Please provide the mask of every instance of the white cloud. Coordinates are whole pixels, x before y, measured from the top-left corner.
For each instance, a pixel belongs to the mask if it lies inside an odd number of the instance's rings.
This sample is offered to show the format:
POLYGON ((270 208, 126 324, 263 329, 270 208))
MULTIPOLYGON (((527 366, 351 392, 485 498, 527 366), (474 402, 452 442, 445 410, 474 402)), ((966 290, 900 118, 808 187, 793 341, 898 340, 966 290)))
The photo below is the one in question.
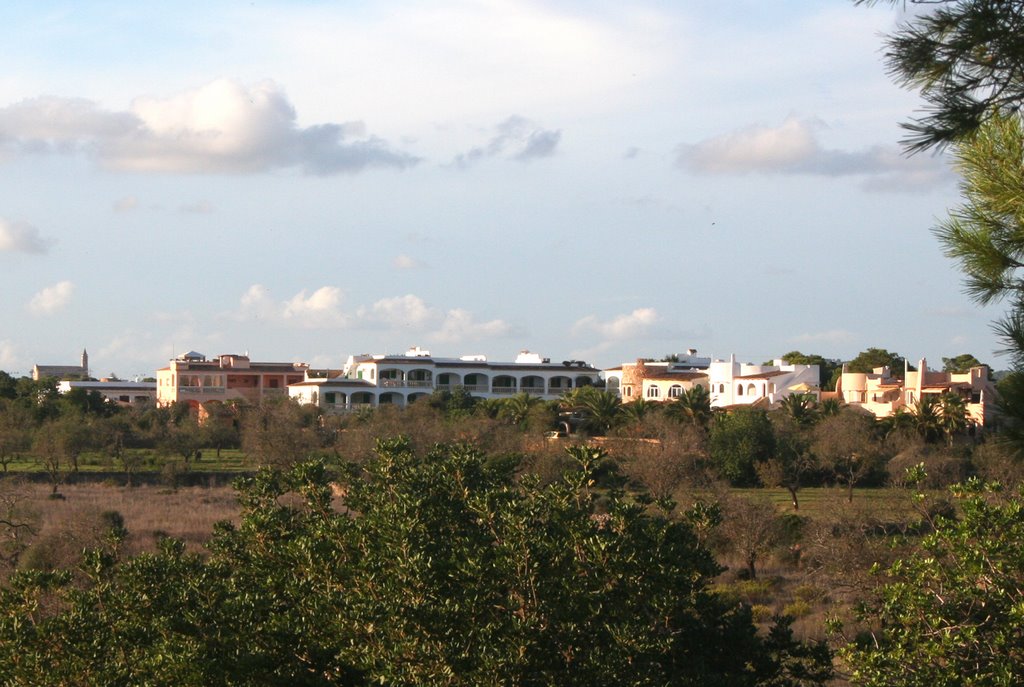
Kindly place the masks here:
POLYGON ((499 318, 484 322, 477 322, 472 314, 466 310, 456 308, 447 312, 439 329, 430 335, 430 340, 446 343, 460 343, 466 341, 474 341, 489 338, 507 337, 513 334, 513 327, 499 318))
POLYGON ((322 286, 307 297, 305 289, 301 291, 284 304, 283 316, 287 319, 297 319, 305 326, 313 327, 330 326, 339 326, 345 323, 346 319, 340 309, 342 293, 338 287, 330 286, 322 286))
POLYGON ((36 315, 48 315, 63 309, 70 302, 74 289, 72 282, 65 280, 43 289, 33 296, 27 306, 30 312, 36 315))
POLYGON ((579 336, 596 334, 604 339, 615 340, 633 339, 650 333, 652 329, 661 320, 655 308, 639 308, 627 314, 620 315, 607 322, 603 322, 595 316, 591 315, 578 320, 572 327, 572 334, 579 336))
POLYGON ((52 244, 51 240, 42 238, 37 228, 29 224, 21 222, 13 222, 0 218, 0 252, 19 252, 37 254, 43 254, 47 252, 52 244))
POLYGON ((303 289, 288 300, 281 302, 276 301, 265 286, 253 283, 240 298, 240 308, 235 317, 242 320, 261 320, 268 323, 294 323, 309 329, 347 326, 349 319, 341 310, 342 292, 340 288, 333 286, 323 286, 310 293, 303 289))
POLYGON ((542 128, 532 121, 517 115, 513 115, 497 125, 495 133, 486 145, 473 148, 456 156, 452 163, 457 167, 464 168, 482 159, 499 156, 523 162, 554 155, 561 137, 561 131, 542 128))
POLYGON ((439 320, 441 316, 439 312, 430 306, 421 298, 412 294, 403 296, 381 299, 368 308, 360 308, 357 313, 361 323, 369 325, 379 325, 398 328, 423 328, 439 320))
POLYGON ((342 292, 338 287, 324 286, 311 293, 303 290, 285 302, 277 302, 265 287, 254 283, 242 296, 236 319, 249 320, 261 320, 269 323, 292 324, 307 328, 324 328, 341 327, 350 330, 389 330, 421 333, 432 341, 450 343, 508 336, 513 333, 513 327, 499 318, 480 322, 467 310, 455 308, 445 311, 432 306, 419 296, 411 294, 380 299, 369 305, 352 309, 347 315, 341 311, 342 292))
POLYGON ((677 165, 692 172, 715 174, 741 174, 753 172, 772 174, 802 174, 834 177, 853 175, 863 175, 868 177, 864 183, 865 190, 907 191, 928 188, 951 178, 951 173, 939 158, 923 156, 905 157, 896 147, 874 146, 855 152, 824 148, 818 140, 817 131, 827 127, 819 120, 788 117, 779 127, 752 126, 691 145, 680 145, 677 151, 677 165))
POLYGON ((328 123, 305 127, 296 126, 297 115, 282 88, 270 80, 248 86, 224 78, 167 98, 147 96, 134 99, 128 111, 110 113, 88 100, 47 96, 22 101, 0 109, 0 143, 13 152, 85 152, 108 166, 127 170, 190 173, 250 173, 296 167, 309 174, 322 175, 357 172, 374 167, 406 168, 418 162, 414 156, 393 149, 381 139, 366 135, 362 123, 328 123))
POLYGON ((423 263, 415 258, 403 254, 395 257, 392 263, 395 268, 401 270, 408 270, 420 268, 425 266, 423 263))

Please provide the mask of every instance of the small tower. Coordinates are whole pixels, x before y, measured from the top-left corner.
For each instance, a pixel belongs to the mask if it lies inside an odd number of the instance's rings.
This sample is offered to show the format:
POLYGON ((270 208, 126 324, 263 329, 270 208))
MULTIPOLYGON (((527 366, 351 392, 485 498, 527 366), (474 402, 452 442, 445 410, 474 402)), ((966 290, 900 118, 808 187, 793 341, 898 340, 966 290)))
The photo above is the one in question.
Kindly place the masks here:
POLYGON ((88 355, 87 350, 83 348, 81 359, 82 374, 83 378, 88 378, 89 376, 88 355))

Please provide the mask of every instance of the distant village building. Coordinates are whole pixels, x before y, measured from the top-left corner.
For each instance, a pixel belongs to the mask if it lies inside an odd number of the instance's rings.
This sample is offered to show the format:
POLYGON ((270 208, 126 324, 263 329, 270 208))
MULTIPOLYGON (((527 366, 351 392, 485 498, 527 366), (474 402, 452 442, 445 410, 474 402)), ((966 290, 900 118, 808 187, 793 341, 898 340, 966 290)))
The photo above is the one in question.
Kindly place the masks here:
POLYGON ((888 417, 903 408, 912 411, 917 403, 931 399, 937 401, 945 394, 954 394, 965 402, 970 422, 977 426, 986 426, 995 417, 998 394, 994 383, 990 380, 988 367, 984 365, 970 368, 966 373, 953 373, 928 370, 926 359, 921 358, 916 371, 907 369, 902 380, 892 375, 888 367, 875 368, 871 373, 848 372, 845 363, 836 387, 837 394, 846 404, 867 410, 879 418, 888 417))
POLYGON ((607 390, 618 393, 624 404, 642 398, 648 401, 673 401, 694 386, 702 386, 708 390, 712 407, 721 408, 746 405, 758 405, 771 406, 791 394, 800 393, 810 394, 817 398, 819 394, 819 366, 790 364, 783 360, 776 360, 770 365, 755 365, 737 362, 734 355, 728 360, 713 360, 709 357, 698 357, 694 348, 670 360, 658 361, 639 360, 604 371, 607 390))
POLYGON ((80 365, 34 365, 32 369, 32 379, 37 381, 44 378, 63 379, 72 377, 84 380, 89 377, 88 355, 87 351, 83 349, 80 365))
POLYGON ((201 353, 190 351, 170 361, 169 366, 158 370, 156 374, 156 400, 158 405, 165 406, 175 402, 186 402, 203 415, 208 410, 206 406, 213 402, 241 401, 256 403, 267 397, 288 397, 288 385, 303 381, 308 367, 307 363, 274 362, 252 362, 247 355, 223 354, 209 360, 201 353))
POLYGON ((513 362, 491 362, 483 355, 471 355, 455 358, 433 357, 429 351, 414 347, 401 354, 367 354, 349 357, 342 370, 317 376, 312 370, 301 382, 289 386, 289 394, 302 403, 315 405, 329 412, 345 412, 356 408, 389 405, 404 406, 437 390, 463 390, 479 398, 501 398, 524 392, 546 400, 554 400, 572 388, 600 384, 600 371, 583 361, 571 360, 555 362, 529 351, 521 351, 513 362))
POLYGON ((155 402, 157 384, 153 382, 139 382, 110 379, 104 379, 99 381, 80 381, 66 380, 59 383, 56 390, 60 393, 67 393, 74 389, 99 392, 107 401, 120 405, 133 406, 147 405, 155 402))

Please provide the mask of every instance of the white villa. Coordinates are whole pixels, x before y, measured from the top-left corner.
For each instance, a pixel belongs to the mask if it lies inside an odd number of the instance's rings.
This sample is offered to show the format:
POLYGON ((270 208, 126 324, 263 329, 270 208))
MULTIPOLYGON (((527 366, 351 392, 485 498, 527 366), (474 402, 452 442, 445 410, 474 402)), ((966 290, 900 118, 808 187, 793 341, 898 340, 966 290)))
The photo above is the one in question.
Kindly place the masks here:
POLYGON ((82 389, 86 391, 95 391, 99 393, 109 402, 133 406, 143 405, 155 403, 157 386, 155 382, 128 381, 112 379, 103 379, 98 381, 60 381, 57 386, 57 391, 62 394, 67 393, 74 389, 82 389))
POLYGON ((391 404, 404 406, 437 390, 463 389, 474 396, 485 398, 506 397, 523 392, 548 400, 556 399, 564 393, 574 388, 600 383, 600 371, 583 361, 571 360, 555 362, 528 351, 521 351, 513 362, 489 362, 485 356, 473 355, 452 358, 434 357, 427 351, 414 346, 403 354, 370 354, 351 356, 340 371, 307 372, 304 380, 289 385, 289 395, 302 403, 315 405, 329 412, 344 412, 361 407, 391 404))
POLYGON ((783 360, 776 360, 770 365, 755 365, 737 362, 734 354, 727 360, 713 360, 708 357, 698 357, 695 350, 691 349, 673 361, 654 362, 641 360, 604 371, 607 390, 618 393, 624 403, 641 398, 650 401, 672 401, 693 386, 704 386, 709 392, 712 407, 720 408, 758 404, 770 406, 794 393, 808 393, 820 398, 819 366, 789 364, 783 360))

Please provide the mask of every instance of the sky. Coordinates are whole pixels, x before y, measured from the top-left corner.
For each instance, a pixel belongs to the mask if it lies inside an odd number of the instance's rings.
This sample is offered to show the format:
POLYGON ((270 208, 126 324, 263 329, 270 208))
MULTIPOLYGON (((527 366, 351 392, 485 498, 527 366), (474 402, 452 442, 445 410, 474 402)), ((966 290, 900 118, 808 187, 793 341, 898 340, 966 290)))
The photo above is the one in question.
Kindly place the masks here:
POLYGON ((955 264, 944 257, 931 229, 960 201, 956 176, 942 155, 903 156, 899 124, 922 106, 918 96, 894 86, 884 70, 882 36, 900 22, 900 9, 855 7, 845 0, 745 0, 531 1, 495 0, 394 1, 52 2, 0 4, 0 370, 27 375, 33 364, 73 364, 87 347, 93 375, 147 376, 182 352, 248 353, 254 359, 338 367, 353 353, 400 353, 415 345, 443 357, 481 353, 501 362, 526 349, 556 360, 582 359, 600 367, 683 351, 759 363, 795 350, 843 359, 877 346, 941 368, 941 358, 968 352, 1001 368, 990 323, 1001 310, 980 308, 965 297, 955 264))

